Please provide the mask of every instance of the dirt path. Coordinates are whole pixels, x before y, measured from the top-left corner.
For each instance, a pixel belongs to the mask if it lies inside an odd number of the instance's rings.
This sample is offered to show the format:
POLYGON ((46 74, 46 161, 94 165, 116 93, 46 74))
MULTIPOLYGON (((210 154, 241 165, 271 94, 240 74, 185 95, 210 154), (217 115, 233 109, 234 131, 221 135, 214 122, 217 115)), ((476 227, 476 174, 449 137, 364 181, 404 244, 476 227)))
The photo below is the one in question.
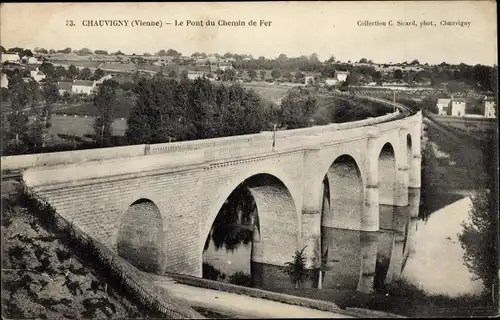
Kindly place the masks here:
POLYGON ((257 298, 220 291, 197 287, 181 284, 170 278, 157 276, 155 279, 155 283, 169 291, 172 296, 186 300, 194 307, 201 307, 231 315, 238 318, 354 318, 345 315, 282 303, 265 299, 257 298))

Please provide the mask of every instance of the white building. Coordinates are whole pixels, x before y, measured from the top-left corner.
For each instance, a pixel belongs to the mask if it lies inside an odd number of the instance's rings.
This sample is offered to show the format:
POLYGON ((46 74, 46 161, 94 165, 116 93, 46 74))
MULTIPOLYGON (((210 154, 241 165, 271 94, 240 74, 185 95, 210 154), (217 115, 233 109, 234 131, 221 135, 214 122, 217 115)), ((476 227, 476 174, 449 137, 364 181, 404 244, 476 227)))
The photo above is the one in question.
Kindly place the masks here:
POLYGON ((205 72, 199 71, 188 71, 188 79, 193 80, 197 79, 198 78, 202 78, 205 74, 205 72))
POLYGON ((228 69, 232 69, 233 67, 231 63, 229 62, 219 62, 218 64, 218 68, 223 71, 227 70, 228 69))
POLYGON ((72 92, 78 94, 84 94, 89 95, 95 91, 96 85, 95 81, 87 80, 74 80, 72 86, 72 92))
POLYGON ((111 74, 108 74, 97 80, 95 82, 96 85, 101 85, 104 81, 112 79, 115 76, 111 74))
POLYGON ((333 78, 326 78, 325 81, 325 85, 330 86, 332 86, 338 83, 339 81, 337 79, 333 78))
POLYGON ((456 99, 452 97, 451 102, 451 116, 465 116, 466 104, 466 100, 464 99, 456 99))
POLYGON ((314 83, 314 76, 305 76, 304 78, 304 82, 306 85, 314 83))
POLYGON ((61 96, 66 92, 71 93, 72 91, 72 82, 68 81, 63 81, 65 82, 58 82, 58 89, 59 93, 61 96))
POLYGON ((438 115, 448 115, 448 111, 450 106, 451 100, 452 99, 446 98, 441 98, 437 100, 438 115))
POLYGON ((335 71, 335 78, 336 78, 338 82, 345 82, 347 79, 347 75, 348 77, 349 73, 348 71, 335 71))
POLYGON ((495 101, 487 99, 486 99, 484 100, 483 101, 484 113, 484 117, 489 118, 496 118, 495 109, 495 101))
POLYGON ((37 59, 38 58, 32 57, 26 57, 26 56, 22 58, 23 61, 28 64, 33 65, 40 65, 42 62, 37 59))
POLYGON ((1 63, 9 62, 14 63, 20 63, 21 60, 18 54, 16 54, 2 53, 1 55, 0 53, 1 59, 1 63))
POLYGON ((31 70, 30 72, 30 76, 37 82, 39 82, 45 79, 46 77, 46 75, 42 72, 38 70, 38 68, 35 70, 31 70))
POLYGON ((5 73, 1 73, 0 80, 0 87, 3 88, 8 88, 9 80, 6 74, 5 73))

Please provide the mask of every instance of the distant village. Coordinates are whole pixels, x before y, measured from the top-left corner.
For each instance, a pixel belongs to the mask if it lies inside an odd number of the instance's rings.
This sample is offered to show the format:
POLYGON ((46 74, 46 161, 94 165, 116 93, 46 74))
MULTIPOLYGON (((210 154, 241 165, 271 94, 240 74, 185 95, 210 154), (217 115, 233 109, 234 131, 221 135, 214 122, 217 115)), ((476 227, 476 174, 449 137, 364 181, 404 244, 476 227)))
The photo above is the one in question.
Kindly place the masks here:
MULTIPOLYGON (((57 81, 58 89, 61 96, 70 94, 88 96, 94 94, 99 86, 106 80, 114 79, 119 82, 128 81, 133 73, 140 73, 151 76, 161 73, 168 77, 176 77, 183 74, 190 80, 205 77, 212 81, 226 81, 247 83, 256 82, 265 85, 276 85, 284 87, 294 87, 315 86, 338 89, 347 84, 355 87, 377 89, 402 91, 409 90, 434 90, 430 79, 420 75, 430 73, 432 66, 413 63, 391 64, 377 64, 365 59, 355 62, 342 63, 362 72, 356 75, 349 71, 330 68, 327 76, 320 72, 308 71, 287 71, 274 68, 273 70, 265 69, 256 70, 250 67, 256 60, 248 56, 230 55, 194 54, 190 56, 183 56, 172 50, 174 54, 165 55, 165 50, 154 55, 148 54, 127 56, 119 52, 111 54, 97 50, 93 53, 87 49, 83 49, 78 52, 65 53, 51 52, 36 53, 31 56, 14 53, 1 53, 2 68, 1 75, 1 88, 8 88, 9 78, 9 71, 21 68, 25 71, 22 78, 27 81, 43 82, 46 77, 40 67, 43 63, 49 63, 56 67, 68 68, 73 65, 79 68, 87 68, 91 71, 102 70, 103 77, 90 79, 61 79, 57 81), (362 71, 367 69, 374 71, 377 77, 362 71), (408 79, 408 74, 413 74, 413 80, 408 79), (405 76, 394 76, 398 73, 405 76), (355 77, 355 82, 351 81, 355 77)), ((438 114, 445 116, 494 118, 496 106, 494 99, 484 96, 470 98, 459 93, 439 98, 436 105, 438 114), (466 111, 474 110, 473 114, 466 111)))

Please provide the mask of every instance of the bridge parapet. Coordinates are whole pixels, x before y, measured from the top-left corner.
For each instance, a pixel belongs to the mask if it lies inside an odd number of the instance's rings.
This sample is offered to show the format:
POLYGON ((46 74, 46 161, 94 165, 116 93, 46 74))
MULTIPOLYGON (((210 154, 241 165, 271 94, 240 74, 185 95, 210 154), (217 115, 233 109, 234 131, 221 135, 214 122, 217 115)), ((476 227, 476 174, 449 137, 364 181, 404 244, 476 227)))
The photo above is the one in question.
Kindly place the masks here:
MULTIPOLYGON (((207 161, 230 157, 245 156, 301 147, 308 148, 311 143, 310 137, 318 137, 315 141, 336 141, 363 135, 367 128, 376 125, 382 130, 389 130, 410 123, 419 123, 423 120, 421 112, 406 118, 397 120, 402 114, 398 111, 384 116, 352 122, 331 124, 323 126, 316 126, 308 128, 270 132, 263 132, 255 134, 199 140, 147 145, 143 144, 123 147, 102 148, 85 150, 2 157, 1 170, 22 170, 32 167, 41 167, 72 164, 93 161, 102 161, 120 158, 131 158, 144 155, 167 154, 174 156, 186 155, 197 150, 204 150, 204 157, 207 161), (331 132, 342 131, 342 133, 332 135, 331 132)), ((382 102, 389 103, 385 100, 378 99, 382 102)), ((370 100, 377 100, 375 97, 370 100)))

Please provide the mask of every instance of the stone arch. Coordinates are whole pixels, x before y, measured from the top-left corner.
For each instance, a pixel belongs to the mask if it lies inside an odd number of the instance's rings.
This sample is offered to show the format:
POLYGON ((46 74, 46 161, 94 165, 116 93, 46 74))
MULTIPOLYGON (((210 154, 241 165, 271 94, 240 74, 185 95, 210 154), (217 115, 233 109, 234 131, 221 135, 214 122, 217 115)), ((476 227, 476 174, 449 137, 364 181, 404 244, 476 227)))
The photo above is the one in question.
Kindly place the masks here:
POLYGON ((361 226, 361 221, 364 205, 364 185, 360 169, 357 163, 353 157, 349 155, 341 155, 335 159, 328 169, 326 174, 330 193, 329 206, 330 204, 330 211, 328 215, 322 215, 321 226, 346 229, 360 230, 361 226))
POLYGON ((257 208, 258 222, 258 235, 253 237, 252 261, 269 264, 282 265, 292 257, 297 247, 300 231, 298 212, 295 199, 290 188, 292 181, 276 171, 272 174, 261 170, 260 172, 251 172, 234 179, 226 187, 216 201, 209 213, 201 234, 200 249, 200 254, 202 254, 208 236, 215 220, 225 202, 241 184, 245 184, 254 199, 257 208))
POLYGON ((395 149, 391 143, 387 142, 383 146, 378 156, 379 190, 379 205, 394 205, 395 201, 396 187, 396 175, 397 171, 396 156, 395 149))
POLYGON ((163 266, 163 223, 160 211, 154 202, 145 198, 141 198, 131 204, 122 216, 117 235, 117 250, 118 254, 126 259, 133 265, 145 271, 160 273, 163 266))

